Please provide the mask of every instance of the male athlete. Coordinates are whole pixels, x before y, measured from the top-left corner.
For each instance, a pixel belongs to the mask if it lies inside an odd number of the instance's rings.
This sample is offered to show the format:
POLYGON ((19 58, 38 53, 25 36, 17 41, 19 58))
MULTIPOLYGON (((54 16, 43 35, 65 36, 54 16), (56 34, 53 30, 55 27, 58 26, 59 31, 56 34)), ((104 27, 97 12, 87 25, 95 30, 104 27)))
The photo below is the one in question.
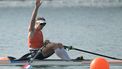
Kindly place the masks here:
POLYGON ((48 40, 44 40, 46 41, 44 43, 43 39, 44 41, 43 36, 42 30, 46 24, 46 22, 45 18, 41 17, 36 18, 38 17, 37 16, 38 10, 40 6, 42 3, 42 1, 40 0, 36 0, 36 4, 34 9, 32 15, 30 22, 28 34, 28 46, 31 53, 31 55, 32 59, 40 48, 41 50, 41 51, 37 56, 35 59, 37 59, 41 60, 46 58, 50 56, 55 53, 62 59, 66 60, 70 60, 70 58, 64 49, 63 45, 60 43, 53 43, 48 40))

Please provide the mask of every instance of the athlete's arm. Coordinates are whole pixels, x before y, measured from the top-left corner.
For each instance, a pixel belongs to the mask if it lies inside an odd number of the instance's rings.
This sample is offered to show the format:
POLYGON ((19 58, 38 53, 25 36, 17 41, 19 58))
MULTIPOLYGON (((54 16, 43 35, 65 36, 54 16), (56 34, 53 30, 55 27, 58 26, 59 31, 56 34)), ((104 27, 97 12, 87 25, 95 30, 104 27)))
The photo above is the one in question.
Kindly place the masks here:
POLYGON ((42 2, 40 1, 42 0, 36 0, 36 5, 32 13, 32 14, 29 27, 29 34, 28 34, 30 38, 32 38, 35 30, 34 26, 35 27, 36 18, 37 16, 38 10, 42 2))

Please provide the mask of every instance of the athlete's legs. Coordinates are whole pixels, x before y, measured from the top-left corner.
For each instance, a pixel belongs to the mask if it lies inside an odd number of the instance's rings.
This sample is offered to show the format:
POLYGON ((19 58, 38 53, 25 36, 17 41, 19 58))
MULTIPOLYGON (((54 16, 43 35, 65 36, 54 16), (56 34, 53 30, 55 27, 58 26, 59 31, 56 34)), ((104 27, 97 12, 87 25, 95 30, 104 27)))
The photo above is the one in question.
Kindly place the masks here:
POLYGON ((54 53, 54 50, 52 44, 47 44, 46 47, 45 47, 42 49, 42 53, 45 57, 50 56, 54 53))
POLYGON ((70 60, 70 58, 64 48, 59 48, 55 49, 55 51, 56 55, 62 59, 66 60, 70 60))
POLYGON ((62 44, 56 43, 51 43, 47 44, 45 48, 43 48, 42 52, 44 56, 50 56, 55 52, 57 56, 61 58, 62 59, 66 60, 70 60, 70 58, 67 53, 64 49, 62 44))

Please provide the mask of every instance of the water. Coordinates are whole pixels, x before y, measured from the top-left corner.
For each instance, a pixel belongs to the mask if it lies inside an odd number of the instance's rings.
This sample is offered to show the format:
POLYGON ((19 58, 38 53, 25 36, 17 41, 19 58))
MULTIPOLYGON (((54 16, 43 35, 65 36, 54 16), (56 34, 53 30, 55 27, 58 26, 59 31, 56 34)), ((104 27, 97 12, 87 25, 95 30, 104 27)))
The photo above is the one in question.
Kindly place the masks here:
MULTIPOLYGON (((43 7, 72 7, 76 6, 74 7, 80 6, 95 7, 121 7, 122 5, 122 0, 43 0, 43 7)), ((4 0, 0 1, 0 7, 15 7, 20 6, 24 7, 31 6, 31 8, 34 3, 35 3, 34 0, 22 0, 24 1, 20 0, 4 0)))
MULTIPOLYGON (((39 10, 39 15, 37 16, 44 16, 47 20, 47 24, 43 30, 44 35, 45 39, 48 39, 55 42, 61 42, 66 45, 71 45, 77 48, 78 48, 94 52, 111 56, 113 57, 122 58, 121 49, 122 51, 122 18, 122 8, 118 7, 114 8, 97 8, 91 7, 93 8, 87 7, 68 7, 54 8, 44 7, 39 10)), ((27 31, 29 23, 28 23, 30 19, 33 8, 34 7, 0 7, 0 33, 0 57, 7 56, 13 56, 17 58, 21 57, 24 54, 28 52, 27 41, 27 31)), ((52 66, 50 67, 35 67, 32 69, 41 69, 39 68, 46 69, 82 69, 89 69, 89 66, 70 66, 64 67, 52 66)), ((84 55, 84 58, 87 58, 92 59, 99 56, 79 52, 75 51, 68 51, 68 55, 69 54, 71 58, 74 58, 81 55, 84 55)), ((122 67, 120 66, 111 66, 111 69, 122 69, 122 67)), ((0 66, 1 69, 6 69, 10 68, 9 66, 0 66)), ((12 69, 20 69, 20 67, 18 66, 11 66, 11 68, 12 69)), ((53 56, 49 58, 59 58, 55 55, 53 55, 53 56)))

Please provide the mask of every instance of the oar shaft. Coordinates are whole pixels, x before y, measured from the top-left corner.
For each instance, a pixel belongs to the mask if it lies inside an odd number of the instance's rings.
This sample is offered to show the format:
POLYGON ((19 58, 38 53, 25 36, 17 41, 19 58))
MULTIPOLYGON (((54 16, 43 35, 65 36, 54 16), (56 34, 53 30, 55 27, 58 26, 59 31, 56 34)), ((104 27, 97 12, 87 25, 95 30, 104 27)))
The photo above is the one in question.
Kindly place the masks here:
POLYGON ((122 60, 122 59, 109 56, 101 54, 88 51, 80 49, 74 48, 71 46, 64 46, 65 48, 69 48, 71 50, 75 50, 80 51, 91 54, 100 56, 112 59, 118 60, 122 60))
POLYGON ((120 60, 122 60, 122 59, 117 58, 105 55, 97 53, 87 51, 79 49, 74 48, 74 50, 76 50, 88 53, 100 56, 113 59, 120 60))

